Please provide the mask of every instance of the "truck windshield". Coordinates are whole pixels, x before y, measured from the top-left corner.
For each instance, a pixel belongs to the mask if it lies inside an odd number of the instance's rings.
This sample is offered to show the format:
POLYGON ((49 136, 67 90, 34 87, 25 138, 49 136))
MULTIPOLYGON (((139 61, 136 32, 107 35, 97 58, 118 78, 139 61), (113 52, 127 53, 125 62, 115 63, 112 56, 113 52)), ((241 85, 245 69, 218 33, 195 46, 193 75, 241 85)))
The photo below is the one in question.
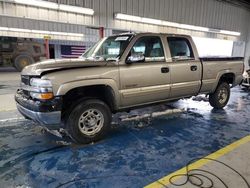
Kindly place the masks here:
POLYGON ((105 38, 101 40, 87 51, 82 55, 82 58, 89 60, 102 61, 106 61, 115 60, 119 59, 128 45, 133 35, 122 35, 118 36, 113 36, 105 38))

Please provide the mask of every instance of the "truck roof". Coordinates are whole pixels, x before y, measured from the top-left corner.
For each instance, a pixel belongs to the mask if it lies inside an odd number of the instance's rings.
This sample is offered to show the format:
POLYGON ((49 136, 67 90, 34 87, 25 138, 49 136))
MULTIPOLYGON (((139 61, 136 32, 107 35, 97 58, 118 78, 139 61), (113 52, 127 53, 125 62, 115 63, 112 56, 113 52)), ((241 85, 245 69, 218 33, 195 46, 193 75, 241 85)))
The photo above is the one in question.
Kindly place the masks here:
POLYGON ((125 33, 116 34, 111 36, 116 36, 131 35, 135 35, 133 36, 138 35, 153 34, 159 34, 164 35, 175 36, 190 37, 192 36, 183 34, 167 33, 162 33, 148 32, 123 32, 125 33))

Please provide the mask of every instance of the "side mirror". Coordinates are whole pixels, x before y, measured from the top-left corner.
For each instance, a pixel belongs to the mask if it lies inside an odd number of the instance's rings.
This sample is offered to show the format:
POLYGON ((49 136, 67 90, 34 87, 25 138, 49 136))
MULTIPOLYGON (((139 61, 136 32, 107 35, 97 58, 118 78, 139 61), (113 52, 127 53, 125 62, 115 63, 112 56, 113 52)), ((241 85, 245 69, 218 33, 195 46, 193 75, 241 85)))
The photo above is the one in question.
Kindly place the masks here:
POLYGON ((145 57, 144 57, 143 53, 134 53, 128 57, 126 61, 127 64, 131 64, 135 62, 144 62, 145 61, 145 57))

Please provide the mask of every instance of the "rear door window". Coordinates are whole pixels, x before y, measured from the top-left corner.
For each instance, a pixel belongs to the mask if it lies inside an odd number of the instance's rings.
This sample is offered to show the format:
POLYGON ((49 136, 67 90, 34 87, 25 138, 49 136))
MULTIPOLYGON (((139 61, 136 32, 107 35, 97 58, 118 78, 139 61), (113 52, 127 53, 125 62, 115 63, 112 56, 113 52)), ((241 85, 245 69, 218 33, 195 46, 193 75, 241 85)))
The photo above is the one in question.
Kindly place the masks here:
POLYGON ((190 43, 188 39, 181 37, 168 37, 167 40, 169 45, 171 56, 174 59, 194 59, 194 54, 190 43))

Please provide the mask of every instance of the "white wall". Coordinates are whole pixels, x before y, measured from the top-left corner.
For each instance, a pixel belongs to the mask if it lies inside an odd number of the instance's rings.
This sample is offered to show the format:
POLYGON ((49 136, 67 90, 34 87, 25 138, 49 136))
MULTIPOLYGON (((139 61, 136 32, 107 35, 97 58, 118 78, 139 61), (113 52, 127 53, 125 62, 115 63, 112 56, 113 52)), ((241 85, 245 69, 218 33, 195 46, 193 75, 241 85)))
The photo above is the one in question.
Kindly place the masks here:
POLYGON ((232 55, 233 45, 234 42, 229 40, 216 39, 204 38, 197 37, 193 37, 194 43, 195 43, 200 57, 215 56, 221 57, 226 56, 224 57, 229 57, 232 55))
POLYGON ((246 42, 242 41, 234 41, 233 45, 232 56, 235 57, 244 57, 245 55, 245 50, 246 42))
POLYGON ((248 37, 246 45, 245 58, 245 64, 247 69, 249 69, 250 68, 248 62, 248 61, 250 57, 250 24, 247 26, 249 26, 248 31, 248 37))

